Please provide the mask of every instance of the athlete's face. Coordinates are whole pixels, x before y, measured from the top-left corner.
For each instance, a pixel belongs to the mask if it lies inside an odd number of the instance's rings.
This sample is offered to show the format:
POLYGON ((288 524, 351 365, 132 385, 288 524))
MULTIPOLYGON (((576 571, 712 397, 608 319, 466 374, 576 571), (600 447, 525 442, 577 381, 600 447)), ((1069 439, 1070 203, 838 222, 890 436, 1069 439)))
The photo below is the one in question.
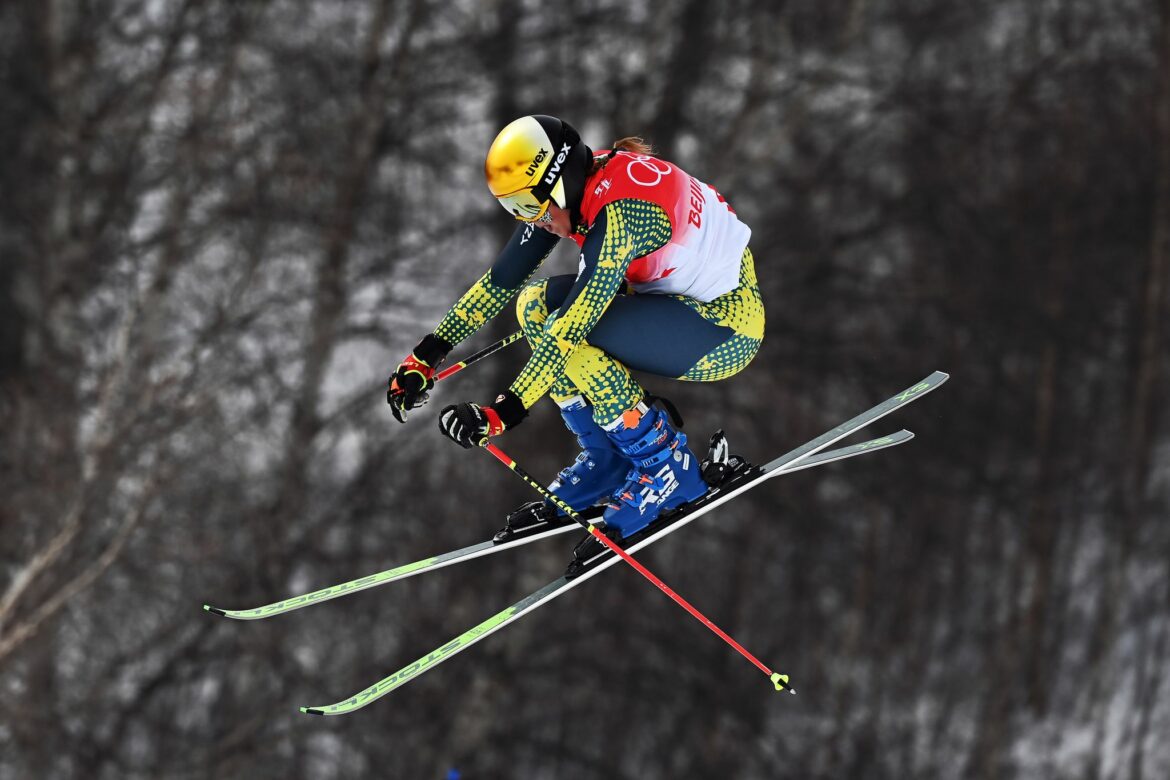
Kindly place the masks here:
POLYGON ((572 231, 571 222, 568 210, 562 208, 550 202, 548 208, 548 213, 551 217, 549 221, 536 221, 537 226, 562 238, 568 238, 572 231))

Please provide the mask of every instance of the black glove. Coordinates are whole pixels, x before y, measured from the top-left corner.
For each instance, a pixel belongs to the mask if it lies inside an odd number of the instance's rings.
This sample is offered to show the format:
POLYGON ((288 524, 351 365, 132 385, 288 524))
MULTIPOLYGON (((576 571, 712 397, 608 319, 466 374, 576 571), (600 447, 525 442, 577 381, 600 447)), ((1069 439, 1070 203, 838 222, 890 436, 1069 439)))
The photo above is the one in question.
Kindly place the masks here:
POLYGON ((487 444, 488 437, 497 435, 521 422, 528 412, 518 397, 509 390, 499 396, 493 404, 485 406, 467 402, 448 406, 441 411, 439 419, 439 428, 444 435, 465 448, 469 448, 473 445, 483 446, 487 444))
POLYGON ((434 385, 434 376, 439 366, 451 348, 450 344, 433 334, 428 334, 401 364, 390 378, 387 394, 387 401, 396 420, 405 424, 407 416, 406 412, 425 404, 434 385))

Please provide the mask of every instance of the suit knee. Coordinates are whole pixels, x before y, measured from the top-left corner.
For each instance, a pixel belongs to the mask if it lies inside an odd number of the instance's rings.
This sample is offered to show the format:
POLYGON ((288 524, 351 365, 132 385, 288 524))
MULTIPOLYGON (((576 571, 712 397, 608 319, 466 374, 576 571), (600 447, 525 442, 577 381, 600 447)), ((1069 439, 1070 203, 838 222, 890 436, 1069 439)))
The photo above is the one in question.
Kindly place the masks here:
POLYGON ((543 329, 544 324, 549 314, 546 302, 547 279, 538 279, 527 284, 520 292, 516 304, 516 313, 517 319, 530 344, 543 329))

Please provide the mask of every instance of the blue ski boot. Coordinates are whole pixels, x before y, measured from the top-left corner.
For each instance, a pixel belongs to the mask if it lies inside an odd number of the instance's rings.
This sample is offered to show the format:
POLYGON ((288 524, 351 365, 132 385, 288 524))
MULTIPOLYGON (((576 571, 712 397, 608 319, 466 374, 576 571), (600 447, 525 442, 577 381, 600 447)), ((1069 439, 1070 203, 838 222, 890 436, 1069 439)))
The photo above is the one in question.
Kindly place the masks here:
POLYGON ((686 436, 672 427, 665 411, 640 404, 636 408, 625 413, 615 428, 608 432, 609 438, 633 463, 634 467, 626 476, 626 483, 613 494, 613 499, 603 514, 606 528, 618 532, 626 540, 656 520, 661 512, 698 499, 709 490, 701 475, 701 462, 686 445, 686 436))
MULTIPOLYGON (((595 506, 599 501, 612 495, 624 482, 630 466, 629 460, 612 444, 608 435, 593 419, 591 407, 579 396, 561 408, 561 414, 566 426, 577 438, 582 450, 571 465, 561 470, 548 488, 583 518, 590 521, 601 517, 603 507, 595 506)), ((574 522, 549 501, 535 501, 522 505, 507 516, 505 527, 495 534, 494 541, 500 543, 574 522)))
MULTIPOLYGON (((611 442, 605 431, 594 421, 591 407, 579 396, 560 408, 566 426, 577 438, 582 450, 571 465, 561 470, 548 489, 585 519, 590 521, 600 517, 604 508, 594 506, 609 496, 624 482, 631 463, 611 442)), ((550 502, 536 501, 525 504, 509 514, 504 528, 495 535, 494 540, 498 543, 574 522, 550 502)))
POLYGON ((549 485, 549 489, 576 511, 583 511, 612 494, 616 488, 622 485, 629 467, 629 462, 619 449, 615 447, 606 433, 594 420, 591 407, 581 400, 570 406, 561 408, 561 414, 567 429, 575 435, 582 449, 573 464, 561 470, 555 480, 549 485))
MULTIPOLYGON (((707 457, 697 468, 694 464, 694 456, 685 445, 685 435, 673 432, 664 421, 668 437, 677 437, 678 445, 661 444, 671 453, 667 462, 674 462, 674 452, 683 452, 682 459, 674 473, 676 482, 696 488, 690 501, 698 501, 712 488, 721 486, 727 481, 754 468, 739 456, 730 455, 726 438, 721 429, 712 436, 707 457), (693 486, 696 467, 702 486, 693 486), (682 480, 677 475, 678 470, 691 473, 684 473, 682 480)), ((564 575, 570 579, 577 577, 610 555, 608 549, 591 534, 581 539, 574 549, 572 558, 564 575)), ((620 528, 602 523, 602 532, 612 540, 626 546, 639 540, 658 528, 647 523, 640 531, 623 536, 620 528)), ((623 507, 629 506, 621 498, 627 491, 624 486, 615 503, 605 509, 612 518, 623 507)), ((677 496, 682 488, 675 488, 674 492, 653 511, 658 513, 680 501, 677 496)), ((638 477, 635 483, 639 495, 647 485, 638 477)), ((662 469, 651 466, 650 470, 659 473, 662 469)), ((670 479, 664 475, 659 478, 665 483, 670 479)), ((648 507, 647 516, 652 511, 648 507)), ((673 419, 678 419, 676 412, 673 419)))

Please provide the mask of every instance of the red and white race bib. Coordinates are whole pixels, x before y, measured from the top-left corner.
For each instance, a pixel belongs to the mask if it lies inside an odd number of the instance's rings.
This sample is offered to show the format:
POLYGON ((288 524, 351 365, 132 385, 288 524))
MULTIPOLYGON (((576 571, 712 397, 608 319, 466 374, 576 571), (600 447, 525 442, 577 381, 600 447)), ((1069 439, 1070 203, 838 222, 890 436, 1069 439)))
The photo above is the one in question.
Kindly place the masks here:
MULTIPOLYGON (((671 222, 671 238, 665 246, 632 262, 626 273, 627 280, 637 292, 680 294, 702 301, 709 301, 737 287, 741 256, 749 241, 751 232, 716 190, 667 161, 647 155, 619 151, 603 169, 586 181, 581 209, 583 220, 590 225, 606 204, 628 198, 651 202, 663 208, 671 222)), ((574 235, 578 245, 583 244, 583 236, 574 235)))

